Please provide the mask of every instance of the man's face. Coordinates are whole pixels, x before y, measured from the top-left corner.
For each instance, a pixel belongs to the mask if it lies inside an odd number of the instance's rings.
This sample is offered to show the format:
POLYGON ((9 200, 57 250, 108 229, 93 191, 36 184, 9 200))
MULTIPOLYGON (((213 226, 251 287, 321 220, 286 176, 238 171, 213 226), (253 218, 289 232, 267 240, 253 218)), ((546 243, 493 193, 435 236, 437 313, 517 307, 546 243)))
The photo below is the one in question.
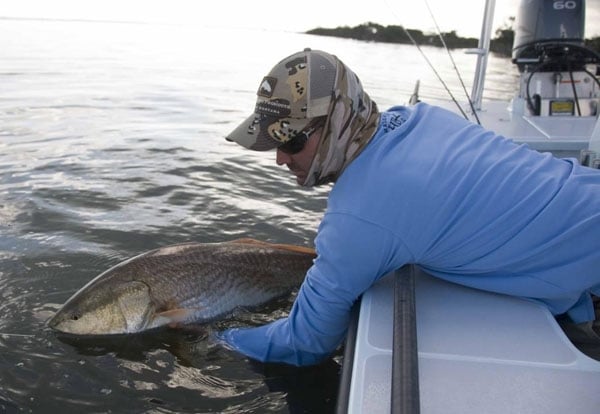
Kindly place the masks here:
POLYGON ((298 184, 303 185, 306 180, 309 171, 324 129, 320 127, 311 134, 304 147, 301 151, 295 154, 290 154, 277 149, 276 162, 279 165, 286 165, 288 168, 296 177, 298 184))

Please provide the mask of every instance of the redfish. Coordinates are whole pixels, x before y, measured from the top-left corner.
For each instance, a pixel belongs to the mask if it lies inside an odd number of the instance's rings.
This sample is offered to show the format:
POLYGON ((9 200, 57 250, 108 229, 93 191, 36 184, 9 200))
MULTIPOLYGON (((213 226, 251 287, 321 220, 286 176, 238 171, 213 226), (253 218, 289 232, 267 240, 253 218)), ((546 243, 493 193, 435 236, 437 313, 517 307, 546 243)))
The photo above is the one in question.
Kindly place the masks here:
POLYGON ((103 335, 136 333, 163 326, 173 326, 210 321, 230 313, 237 308, 257 306, 287 293, 301 284, 316 255, 314 249, 298 246, 268 243, 252 239, 242 239, 223 243, 191 243, 168 246, 147 252, 116 265, 93 279, 70 298, 47 323, 50 327, 61 332, 78 335, 103 335))

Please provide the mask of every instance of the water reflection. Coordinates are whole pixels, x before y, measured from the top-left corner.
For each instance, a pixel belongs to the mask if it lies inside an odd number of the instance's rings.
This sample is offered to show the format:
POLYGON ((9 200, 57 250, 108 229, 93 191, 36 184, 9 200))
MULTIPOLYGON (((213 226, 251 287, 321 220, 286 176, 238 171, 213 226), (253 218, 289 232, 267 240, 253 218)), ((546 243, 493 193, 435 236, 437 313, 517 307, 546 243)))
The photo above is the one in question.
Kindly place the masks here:
MULTIPOLYGON (((87 367, 95 371, 99 369, 111 371, 118 376, 119 381, 111 380, 99 391, 114 396, 132 393, 149 403, 162 405, 168 412, 196 412, 204 406, 220 412, 309 412, 328 412, 333 410, 337 389, 338 363, 331 359, 316 367, 300 368, 274 364, 263 364, 248 360, 209 341, 211 327, 191 326, 186 330, 161 329, 137 335, 102 337, 79 337, 61 334, 58 339, 74 348, 79 356, 76 361, 80 368, 91 363, 88 357, 92 357, 96 367, 87 367), (195 404, 195 409, 181 404, 185 400, 187 395, 195 404), (177 398, 171 393, 170 389, 177 391, 177 398), (115 389, 117 381, 119 389, 115 389)), ((54 386, 61 390, 71 386, 72 377, 68 374, 54 386)), ((83 402, 71 400, 71 404, 83 402)))

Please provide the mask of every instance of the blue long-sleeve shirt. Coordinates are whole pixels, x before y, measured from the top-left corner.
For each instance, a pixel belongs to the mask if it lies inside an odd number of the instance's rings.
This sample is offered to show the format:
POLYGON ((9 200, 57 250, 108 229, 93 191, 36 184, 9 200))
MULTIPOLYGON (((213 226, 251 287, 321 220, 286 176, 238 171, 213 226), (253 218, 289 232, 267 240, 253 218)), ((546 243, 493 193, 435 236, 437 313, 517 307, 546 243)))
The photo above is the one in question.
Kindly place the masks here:
POLYGON ((573 160, 555 158, 516 144, 440 108, 419 103, 415 108, 396 107, 382 114, 379 129, 364 151, 344 171, 330 193, 327 210, 320 225, 315 243, 318 256, 310 270, 288 317, 258 328, 227 330, 220 336, 237 351, 258 360, 303 365, 313 364, 328 356, 342 342, 349 320, 349 311, 354 301, 380 277, 407 263, 415 263, 431 274, 450 281, 477 288, 541 301, 555 314, 568 313, 576 323, 594 319, 590 293, 600 294, 600 171, 580 166, 573 160))

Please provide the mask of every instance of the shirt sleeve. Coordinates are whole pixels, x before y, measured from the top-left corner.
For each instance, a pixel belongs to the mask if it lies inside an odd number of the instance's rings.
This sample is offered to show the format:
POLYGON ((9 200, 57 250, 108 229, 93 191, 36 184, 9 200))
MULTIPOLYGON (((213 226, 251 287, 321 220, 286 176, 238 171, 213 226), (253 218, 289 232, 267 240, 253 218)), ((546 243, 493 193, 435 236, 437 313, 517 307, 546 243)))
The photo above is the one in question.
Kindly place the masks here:
POLYGON ((318 256, 308 273, 288 317, 257 328, 237 328, 224 331, 218 336, 234 349, 249 357, 264 362, 281 362, 298 366, 316 364, 331 354, 344 339, 349 321, 350 310, 355 300, 380 277, 410 261, 411 257, 406 247, 399 239, 383 228, 350 215, 338 213, 327 213, 323 219, 315 242, 318 256))

